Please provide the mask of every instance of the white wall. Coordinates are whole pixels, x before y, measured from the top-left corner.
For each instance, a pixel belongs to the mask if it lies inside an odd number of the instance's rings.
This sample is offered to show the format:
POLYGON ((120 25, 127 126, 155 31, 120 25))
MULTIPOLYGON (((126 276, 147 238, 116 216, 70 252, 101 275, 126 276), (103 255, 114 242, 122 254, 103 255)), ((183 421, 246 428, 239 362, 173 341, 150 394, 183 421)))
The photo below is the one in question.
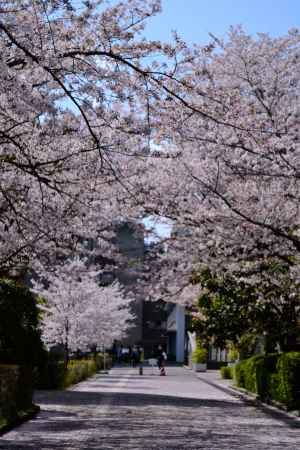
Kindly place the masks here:
POLYGON ((176 327, 177 331, 176 338, 176 361, 181 363, 184 362, 184 355, 185 333, 185 308, 179 305, 176 305, 176 327))

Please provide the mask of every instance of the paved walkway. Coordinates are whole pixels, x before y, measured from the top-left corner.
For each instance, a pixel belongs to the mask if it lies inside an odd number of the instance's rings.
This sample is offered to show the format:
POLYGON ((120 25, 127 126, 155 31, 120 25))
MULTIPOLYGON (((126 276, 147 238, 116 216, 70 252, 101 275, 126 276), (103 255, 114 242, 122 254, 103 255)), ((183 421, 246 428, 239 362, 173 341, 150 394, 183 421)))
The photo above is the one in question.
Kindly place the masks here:
POLYGON ((270 415, 209 384, 209 373, 205 375, 206 379, 199 379, 191 372, 181 367, 169 367, 167 377, 158 377, 156 370, 153 376, 150 368, 145 368, 143 377, 137 374, 137 369, 127 368, 115 368, 106 375, 98 375, 68 391, 41 391, 36 393, 36 402, 42 407, 37 417, 3 436, 0 440, 0 449, 11 450, 109 450, 113 449, 160 450, 219 450, 250 449, 255 450, 286 449, 300 450, 300 423, 276 413, 270 415))

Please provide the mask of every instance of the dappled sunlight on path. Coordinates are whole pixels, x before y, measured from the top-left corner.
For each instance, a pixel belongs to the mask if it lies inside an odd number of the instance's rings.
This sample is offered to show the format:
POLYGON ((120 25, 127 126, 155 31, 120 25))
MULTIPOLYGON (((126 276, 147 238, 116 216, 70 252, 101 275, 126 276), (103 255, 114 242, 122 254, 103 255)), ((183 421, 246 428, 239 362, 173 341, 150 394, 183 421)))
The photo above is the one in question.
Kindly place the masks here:
POLYGON ((0 441, 0 448, 7 450, 66 450, 131 449, 184 450, 203 449, 212 450, 253 449, 257 450, 284 449, 296 450, 300 441, 300 430, 296 422, 279 420, 264 413, 253 406, 247 405, 235 398, 197 379, 193 373, 178 367, 167 368, 168 375, 164 377, 151 374, 151 369, 146 369, 143 376, 138 376, 137 369, 127 368, 112 369, 109 374, 98 375, 68 391, 41 391, 36 394, 36 401, 41 405, 41 411, 35 419, 4 435, 0 441))

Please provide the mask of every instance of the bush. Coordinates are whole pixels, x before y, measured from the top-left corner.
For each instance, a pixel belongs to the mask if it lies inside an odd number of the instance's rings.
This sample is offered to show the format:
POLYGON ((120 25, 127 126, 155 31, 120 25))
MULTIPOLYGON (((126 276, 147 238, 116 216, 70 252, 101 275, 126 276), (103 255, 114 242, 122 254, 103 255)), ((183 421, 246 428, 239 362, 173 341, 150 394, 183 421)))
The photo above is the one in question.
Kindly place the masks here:
MULTIPOLYGON (((104 369, 104 357, 103 353, 97 353, 92 357, 94 358, 96 363, 97 371, 100 371, 104 369)), ((110 369, 112 366, 113 360, 112 362, 112 357, 108 354, 106 352, 105 357, 105 369, 110 369)))
POLYGON ((18 366, 1 365, 0 368, 0 419, 3 425, 14 419, 17 415, 17 409, 18 375, 18 366))
MULTIPOLYGON (((103 354, 99 353, 87 359, 75 360, 71 360, 68 365, 67 370, 63 360, 57 361, 49 359, 47 364, 40 376, 37 385, 38 388, 43 389, 64 389, 85 379, 93 375, 98 371, 104 369, 104 359, 103 354)), ((112 358, 106 354, 105 365, 108 370, 112 365, 112 358)))
POLYGON ((65 370, 62 388, 66 388, 70 386, 86 379, 96 374, 97 370, 96 362, 93 358, 89 360, 79 360, 81 361, 76 360, 70 361, 66 371, 65 370))
POLYGON ((22 367, 15 365, 0 365, 0 428, 14 422, 25 413, 33 407, 32 402, 33 385, 32 378, 32 370, 28 368, 22 367))
POLYGON ((207 349, 199 346, 197 346, 197 348, 193 351, 192 356, 192 362, 198 364, 202 364, 207 362, 207 349))
POLYGON ((220 373, 222 378, 225 379, 232 379, 233 377, 233 367, 224 366, 220 368, 220 373))
POLYGON ((235 361, 239 360, 239 353, 237 349, 232 346, 229 349, 227 357, 229 361, 235 361))
POLYGON ((258 355, 248 359, 242 361, 235 366, 235 378, 238 386, 242 387, 250 391, 259 395, 260 397, 265 398, 269 395, 269 388, 271 375, 276 371, 276 365, 279 355, 280 354, 271 354, 266 356, 262 355, 258 355))
POLYGON ((39 381, 38 386, 41 389, 63 389, 75 384, 93 374, 96 373, 96 367, 94 362, 94 367, 95 369, 92 374, 88 367, 91 365, 89 361, 78 361, 74 360, 69 362, 67 369, 66 370, 64 361, 49 361, 46 369, 42 377, 39 381))
POLYGON ((247 359, 242 361, 236 365, 235 375, 237 384, 240 387, 242 387, 252 392, 257 393, 256 370, 255 368, 260 357, 252 357, 254 358, 247 359))
POLYGON ((12 280, 4 279, 0 279, 0 363, 35 366, 38 365, 43 355, 43 346, 38 328, 38 310, 34 296, 28 288, 19 283, 12 280))
POLYGON ((65 370, 65 366, 64 361, 60 360, 52 360, 49 358, 46 365, 44 366, 42 371, 40 371, 36 384, 37 389, 62 389, 64 386, 65 370))
POLYGON ((264 355, 256 356, 240 362, 235 367, 235 378, 237 385, 257 394, 264 400, 272 399, 284 404, 288 409, 295 408, 300 408, 300 353, 294 352, 288 353, 264 355))
POLYGON ((290 352, 282 354, 278 360, 276 370, 277 368, 277 373, 273 375, 270 385, 270 393, 272 398, 286 405, 289 409, 300 408, 300 352, 290 352))

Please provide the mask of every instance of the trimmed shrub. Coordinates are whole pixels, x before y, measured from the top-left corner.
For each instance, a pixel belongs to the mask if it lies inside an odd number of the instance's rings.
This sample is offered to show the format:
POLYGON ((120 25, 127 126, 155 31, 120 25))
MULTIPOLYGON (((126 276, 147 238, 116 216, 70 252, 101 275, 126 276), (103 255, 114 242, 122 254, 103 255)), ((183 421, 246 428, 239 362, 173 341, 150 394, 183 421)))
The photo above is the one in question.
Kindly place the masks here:
POLYGON ((283 404, 289 409, 296 408, 300 408, 300 352, 290 352, 288 353, 264 355, 256 356, 240 362, 235 367, 234 375, 237 386, 245 388, 249 391, 257 394, 264 400, 275 400, 283 404))
POLYGON ((62 389, 64 386, 65 370, 65 366, 64 361, 58 361, 49 359, 46 365, 43 367, 43 371, 40 372, 36 385, 37 389, 62 389))
POLYGON ((247 359, 240 362, 236 365, 235 376, 237 386, 242 387, 252 392, 257 393, 256 374, 255 368, 255 364, 257 360, 257 356, 253 362, 253 358, 247 359))
POLYGON ((14 365, 0 365, 0 428, 7 425, 15 422, 16 420, 33 407, 32 400, 33 387, 32 376, 32 372, 31 368, 14 365))
POLYGON ((269 390, 270 380, 272 373, 276 372, 276 365, 279 355, 277 354, 271 354, 266 356, 262 355, 258 355, 240 362, 235 366, 235 379, 238 387, 242 387, 250 391, 259 395, 260 397, 265 398, 269 395, 269 390))
POLYGON ((0 279, 0 363, 11 364, 37 366, 43 356, 43 346, 38 328, 39 317, 35 297, 28 288, 15 281, 7 279, 0 279))
POLYGON ((244 366, 243 361, 241 361, 235 365, 234 378, 235 381, 237 386, 240 387, 244 387, 245 385, 244 366))
POLYGON ((16 418, 18 409, 17 410, 17 405, 18 381, 19 373, 18 366, 14 365, 1 365, 0 368, 0 419, 3 425, 16 418))
POLYGON ((277 364, 277 373, 273 377, 270 384, 270 393, 272 398, 286 405, 289 409, 300 408, 300 352, 288 352, 280 355, 277 364))
POLYGON ((192 362, 198 364, 202 364, 207 362, 207 355, 208 353, 206 348, 201 347, 197 346, 195 350, 193 351, 192 356, 192 362))
MULTIPOLYGON (((71 360, 68 365, 67 369, 65 369, 64 361, 49 361, 47 366, 41 375, 38 384, 38 388, 43 389, 63 389, 80 382, 89 377, 94 375, 98 371, 104 369, 103 360, 103 354, 97 354, 95 357, 87 359, 77 360, 71 360)), ((110 368, 112 364, 112 358, 106 355, 106 368, 110 368)))
POLYGON ((66 371, 64 375, 63 386, 61 387, 65 388, 84 380, 92 376, 97 372, 97 368, 95 360, 91 359, 89 360, 81 360, 79 361, 75 360, 70 362, 66 371))
POLYGON ((233 367, 225 366, 224 366, 220 368, 220 373, 222 378, 225 379, 232 379, 233 377, 233 367))
POLYGON ((1 426, 14 423, 33 409, 32 399, 33 391, 34 368, 40 365, 45 353, 38 328, 39 314, 35 298, 29 289, 20 283, 9 279, 0 279, 0 398, 0 416, 1 426))
MULTIPOLYGON (((104 354, 102 353, 96 353, 93 357, 96 363, 97 369, 97 371, 100 371, 104 369, 104 354)), ((105 356, 105 369, 109 369, 112 367, 113 361, 111 355, 110 355, 106 353, 105 356)))

